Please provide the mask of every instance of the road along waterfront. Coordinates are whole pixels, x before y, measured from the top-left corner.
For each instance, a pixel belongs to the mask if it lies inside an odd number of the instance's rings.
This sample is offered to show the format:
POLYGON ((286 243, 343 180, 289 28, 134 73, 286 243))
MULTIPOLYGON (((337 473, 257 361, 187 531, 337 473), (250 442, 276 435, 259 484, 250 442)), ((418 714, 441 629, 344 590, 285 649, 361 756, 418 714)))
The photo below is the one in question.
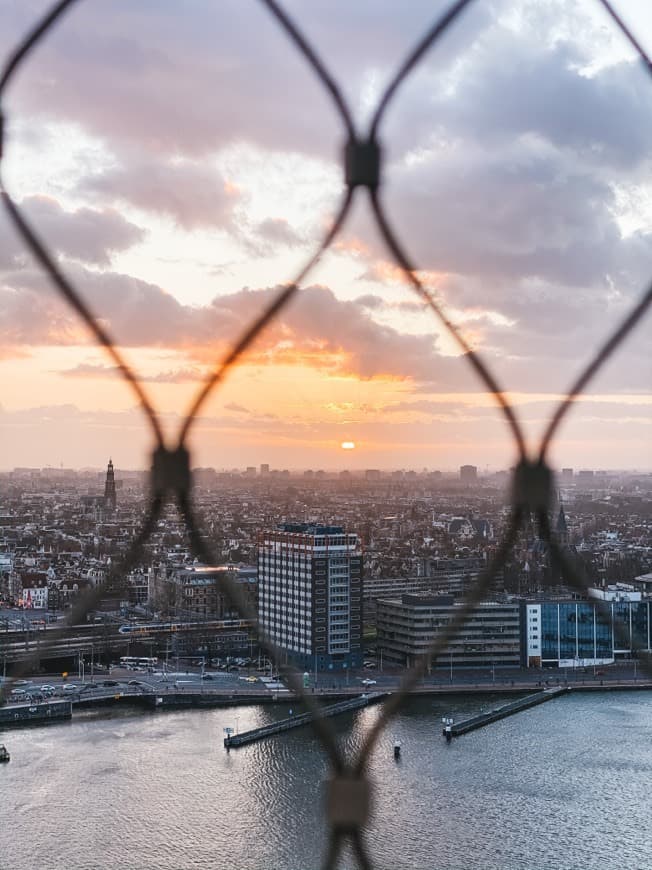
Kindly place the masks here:
MULTIPOLYGON (((13 759, 0 770, 0 866, 20 870, 57 868, 111 870, 117 865, 132 870, 201 870, 218 867, 306 870, 319 867, 325 839, 321 785, 328 772, 325 755, 310 729, 299 729, 227 754, 222 744, 224 726, 243 731, 288 715, 288 705, 173 712, 161 716, 116 709, 111 713, 88 710, 67 725, 10 732, 4 737, 13 759)), ((375 786, 375 814, 366 833, 377 868, 519 870, 526 868, 611 870, 652 866, 652 834, 649 823, 649 786, 652 769, 652 695, 647 692, 572 694, 446 744, 441 735, 441 716, 462 717, 496 705, 496 697, 474 698, 459 696, 414 698, 385 733, 370 762, 375 786), (403 743, 401 761, 394 762, 392 748, 395 737, 403 743)), ((380 711, 372 707, 332 722, 342 742, 357 749, 380 711)))

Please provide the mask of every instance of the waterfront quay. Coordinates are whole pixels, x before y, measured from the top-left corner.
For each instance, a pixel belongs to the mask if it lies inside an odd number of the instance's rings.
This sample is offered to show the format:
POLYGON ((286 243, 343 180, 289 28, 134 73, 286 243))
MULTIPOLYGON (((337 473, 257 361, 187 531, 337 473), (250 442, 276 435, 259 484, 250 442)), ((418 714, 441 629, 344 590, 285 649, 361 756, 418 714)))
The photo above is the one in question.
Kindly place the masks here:
MULTIPOLYGON (((296 702, 298 713, 302 702, 281 680, 221 673, 210 674, 189 672, 162 674, 144 674, 116 668, 107 678, 71 682, 60 677, 36 677, 15 683, 5 705, 0 708, 0 729, 60 721, 63 717, 52 714, 52 703, 64 703, 70 711, 68 718, 88 709, 130 705, 148 711, 157 711, 296 702)), ((575 692, 590 692, 652 689, 652 680, 638 672, 635 679, 627 669, 615 667, 596 674, 548 672, 538 674, 522 670, 508 671, 496 678, 496 674, 478 673, 465 674, 465 678, 443 679, 441 674, 425 676, 409 694, 415 696, 484 696, 488 695, 521 696, 536 691, 560 687, 571 689, 575 692)), ((388 674, 375 673, 375 680, 364 677, 323 679, 322 684, 305 688, 310 695, 327 703, 380 693, 387 695, 398 690, 403 673, 396 671, 388 674)))

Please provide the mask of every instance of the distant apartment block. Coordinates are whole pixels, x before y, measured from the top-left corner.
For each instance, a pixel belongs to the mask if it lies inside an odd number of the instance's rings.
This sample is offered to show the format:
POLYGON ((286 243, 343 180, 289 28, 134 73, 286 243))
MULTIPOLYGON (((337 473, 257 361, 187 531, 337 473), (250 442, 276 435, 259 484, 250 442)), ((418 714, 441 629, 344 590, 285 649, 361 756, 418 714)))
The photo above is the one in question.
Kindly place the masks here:
POLYGON ((325 526, 307 523, 286 523, 260 535, 258 549, 259 617, 261 629, 287 656, 288 660, 307 670, 342 670, 362 667, 362 554, 358 535, 345 532, 341 526, 325 526))
POLYGON ((477 482, 478 477, 477 474, 477 467, 470 465, 464 465, 460 467, 460 480, 463 485, 471 485, 477 482))
POLYGON ((148 574, 148 599, 167 611, 185 618, 228 619, 241 617, 238 610, 230 601, 225 585, 226 578, 237 584, 251 606, 255 609, 257 602, 257 573, 255 567, 233 565, 213 566, 193 565, 195 566, 174 570, 162 581, 153 571, 148 574))
POLYGON ((420 572, 418 576, 366 578, 363 586, 364 616, 365 624, 376 626, 376 604, 378 599, 399 597, 405 593, 464 596, 475 582, 484 564, 478 556, 458 559, 430 558, 423 559, 418 567, 420 572))
POLYGON ((563 485, 571 485, 574 481, 574 472, 573 468, 562 468, 561 473, 561 481, 563 485))

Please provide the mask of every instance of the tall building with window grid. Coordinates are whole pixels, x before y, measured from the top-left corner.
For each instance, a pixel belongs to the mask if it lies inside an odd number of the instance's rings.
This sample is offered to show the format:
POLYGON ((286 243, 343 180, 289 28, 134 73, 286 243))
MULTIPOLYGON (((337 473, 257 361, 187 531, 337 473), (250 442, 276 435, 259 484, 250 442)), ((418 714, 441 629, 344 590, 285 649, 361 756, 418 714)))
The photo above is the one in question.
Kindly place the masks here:
POLYGON ((277 530, 261 533, 258 544, 259 619, 263 632, 286 654, 289 661, 306 670, 330 671, 357 668, 363 665, 362 630, 362 553, 358 535, 346 532, 341 526, 325 526, 306 523, 278 525, 277 530))

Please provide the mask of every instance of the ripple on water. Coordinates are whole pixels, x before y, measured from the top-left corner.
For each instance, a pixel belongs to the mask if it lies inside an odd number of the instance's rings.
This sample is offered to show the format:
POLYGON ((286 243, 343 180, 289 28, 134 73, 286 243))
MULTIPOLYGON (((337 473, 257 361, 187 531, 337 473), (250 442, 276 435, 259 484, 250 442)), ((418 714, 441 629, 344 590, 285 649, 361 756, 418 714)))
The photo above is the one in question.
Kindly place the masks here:
MULTIPOLYGON (((105 870, 206 870, 216 868, 303 870, 319 866, 325 842, 322 783, 328 776, 328 758, 312 731, 304 728, 227 753, 222 744, 224 726, 250 728, 287 715, 287 707, 247 707, 149 716, 124 715, 8 734, 13 761, 0 770, 0 867, 23 870, 59 868, 105 870)), ((489 704, 485 699, 414 700, 382 734, 368 762, 375 784, 375 812, 365 835, 377 868, 459 870, 524 870, 530 868, 609 870, 652 867, 652 837, 648 818, 652 748, 652 697, 629 694, 567 696, 446 744, 441 737, 441 715, 465 713, 489 704), (394 736, 402 741, 402 757, 396 764, 392 751, 394 736)), ((357 752, 381 710, 375 707, 331 722, 346 753, 357 752)), ((347 858, 342 867, 356 866, 347 858)))

